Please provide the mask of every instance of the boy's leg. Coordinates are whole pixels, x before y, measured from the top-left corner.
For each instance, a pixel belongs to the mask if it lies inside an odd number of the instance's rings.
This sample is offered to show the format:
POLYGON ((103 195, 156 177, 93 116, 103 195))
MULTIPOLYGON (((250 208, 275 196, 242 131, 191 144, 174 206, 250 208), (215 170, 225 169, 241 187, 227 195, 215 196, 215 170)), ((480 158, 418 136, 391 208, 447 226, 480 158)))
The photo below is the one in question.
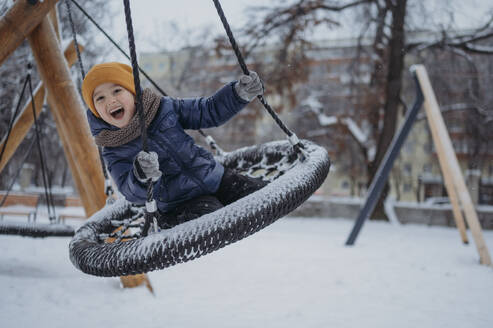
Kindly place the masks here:
POLYGON ((269 183, 264 181, 260 178, 252 178, 241 174, 231 169, 226 168, 218 190, 215 195, 219 200, 222 204, 227 205, 260 189, 269 183))
POLYGON ((161 214, 159 222, 162 228, 170 228, 174 226, 199 217, 201 216, 215 211, 224 206, 215 196, 211 195, 203 195, 187 201, 179 205, 176 209, 171 212, 161 214))

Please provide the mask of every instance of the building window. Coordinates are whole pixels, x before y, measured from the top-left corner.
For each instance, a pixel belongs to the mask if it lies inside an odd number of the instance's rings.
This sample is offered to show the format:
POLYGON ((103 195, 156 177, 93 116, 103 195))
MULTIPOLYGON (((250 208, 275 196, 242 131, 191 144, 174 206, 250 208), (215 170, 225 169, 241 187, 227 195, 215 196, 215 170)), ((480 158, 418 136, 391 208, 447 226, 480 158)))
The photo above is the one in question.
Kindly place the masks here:
POLYGON ((409 183, 405 183, 403 186, 403 191, 406 192, 410 192, 412 189, 412 185, 409 183))
POLYGON ((425 143, 423 146, 424 151, 428 153, 434 152, 434 146, 432 142, 427 142, 429 143, 425 143))
POLYGON ((405 165, 404 163, 404 173, 407 175, 411 175, 412 173, 412 165, 410 163, 406 163, 405 165))
POLYGON ((424 164, 423 167, 423 172, 430 173, 432 172, 432 165, 428 163, 426 164, 424 164))
POLYGON ((342 180, 341 187, 343 189, 348 189, 349 187, 349 182, 345 180, 343 182, 342 180))

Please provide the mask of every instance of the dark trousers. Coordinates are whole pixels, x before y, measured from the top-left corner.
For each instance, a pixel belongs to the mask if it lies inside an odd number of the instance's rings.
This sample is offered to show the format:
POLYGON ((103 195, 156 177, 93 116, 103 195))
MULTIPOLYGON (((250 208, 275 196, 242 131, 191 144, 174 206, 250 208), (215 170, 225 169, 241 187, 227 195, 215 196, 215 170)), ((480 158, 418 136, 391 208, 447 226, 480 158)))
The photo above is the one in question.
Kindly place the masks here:
POLYGON ((225 168, 225 172, 223 176, 219 187, 216 193, 211 195, 203 195, 184 202, 176 207, 172 212, 161 213, 159 221, 161 228, 170 228, 176 225, 199 217, 217 210, 264 187, 267 183, 261 179, 251 178, 243 175, 231 169, 225 168))

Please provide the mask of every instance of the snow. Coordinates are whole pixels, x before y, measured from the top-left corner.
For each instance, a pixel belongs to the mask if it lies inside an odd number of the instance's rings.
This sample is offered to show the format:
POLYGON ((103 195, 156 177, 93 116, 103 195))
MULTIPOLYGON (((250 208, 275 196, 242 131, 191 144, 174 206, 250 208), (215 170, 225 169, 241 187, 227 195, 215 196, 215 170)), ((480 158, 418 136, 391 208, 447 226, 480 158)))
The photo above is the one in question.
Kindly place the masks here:
MULTIPOLYGON (((32 239, 15 236, 0 236, 0 294, 0 327, 99 327, 109 324, 120 327, 403 327, 492 327, 491 294, 493 287, 493 268, 479 265, 475 247, 462 245, 457 231, 453 228, 406 225, 399 226, 378 222, 367 222, 355 246, 345 248, 344 243, 353 224, 352 220, 321 218, 284 218, 252 236, 199 259, 148 274, 155 292, 154 296, 144 287, 121 289, 118 278, 100 278, 83 274, 72 266, 68 254, 69 238, 32 239)), ((493 231, 483 231, 489 250, 493 249, 493 231)))
POLYGON ((336 124, 338 122, 338 118, 335 116, 328 116, 322 113, 321 112, 318 116, 319 122, 321 126, 328 126, 336 124))
POLYGON ((364 133, 358 126, 350 117, 347 117, 341 120, 347 126, 349 130, 357 141, 361 144, 365 144, 368 142, 368 138, 364 133))

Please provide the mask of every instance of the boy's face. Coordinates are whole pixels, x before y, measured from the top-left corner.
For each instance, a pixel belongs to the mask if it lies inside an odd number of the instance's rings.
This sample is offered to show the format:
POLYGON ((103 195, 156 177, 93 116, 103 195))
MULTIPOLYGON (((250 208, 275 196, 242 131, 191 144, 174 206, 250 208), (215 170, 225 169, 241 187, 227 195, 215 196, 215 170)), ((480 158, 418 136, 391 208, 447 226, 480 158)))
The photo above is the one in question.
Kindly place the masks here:
POLYGON ((135 103, 133 94, 118 84, 110 83, 104 83, 99 85, 94 89, 93 98, 94 105, 101 118, 106 122, 120 128, 125 127, 131 120, 135 113, 135 103))

